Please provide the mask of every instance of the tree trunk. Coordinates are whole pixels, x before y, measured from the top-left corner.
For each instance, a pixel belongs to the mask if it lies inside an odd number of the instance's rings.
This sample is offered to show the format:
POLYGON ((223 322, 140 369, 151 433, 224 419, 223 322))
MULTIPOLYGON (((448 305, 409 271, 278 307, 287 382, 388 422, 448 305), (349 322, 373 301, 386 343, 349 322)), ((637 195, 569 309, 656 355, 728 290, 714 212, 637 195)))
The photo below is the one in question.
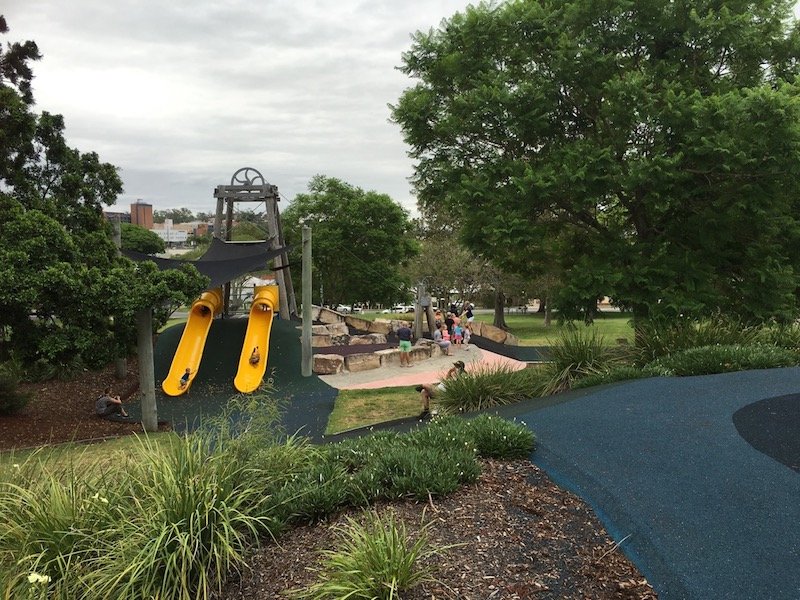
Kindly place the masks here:
POLYGON ((157 405, 156 407, 152 326, 152 311, 149 307, 136 312, 137 340, 141 402, 142 424, 145 432, 156 432, 158 428, 157 405))
POLYGON ((542 304, 545 306, 544 317, 544 328, 550 328, 552 321, 552 317, 551 304, 546 300, 542 300, 542 304))
POLYGON ((494 317, 493 324, 494 326, 505 330, 508 328, 505 319, 505 295, 501 290, 497 290, 495 294, 494 311, 494 317))
POLYGON ((546 313, 548 306, 547 302, 545 298, 540 298, 539 301, 539 306, 537 310, 538 313, 546 313))

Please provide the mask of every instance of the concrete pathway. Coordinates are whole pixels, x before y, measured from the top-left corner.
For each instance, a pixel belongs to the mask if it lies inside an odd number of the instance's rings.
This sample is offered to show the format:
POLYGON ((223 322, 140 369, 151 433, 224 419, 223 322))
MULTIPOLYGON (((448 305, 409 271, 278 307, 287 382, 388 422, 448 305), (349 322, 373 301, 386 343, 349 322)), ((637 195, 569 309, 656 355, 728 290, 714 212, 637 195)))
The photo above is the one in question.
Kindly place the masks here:
POLYGON ((330 386, 340 389, 373 389, 387 387, 398 387, 438 382, 455 361, 461 360, 465 362, 467 370, 498 365, 503 365, 513 370, 518 370, 526 367, 526 363, 502 356, 471 345, 467 348, 456 348, 451 356, 443 356, 418 362, 409 367, 389 366, 354 373, 346 372, 330 375, 322 375, 318 378, 330 386))

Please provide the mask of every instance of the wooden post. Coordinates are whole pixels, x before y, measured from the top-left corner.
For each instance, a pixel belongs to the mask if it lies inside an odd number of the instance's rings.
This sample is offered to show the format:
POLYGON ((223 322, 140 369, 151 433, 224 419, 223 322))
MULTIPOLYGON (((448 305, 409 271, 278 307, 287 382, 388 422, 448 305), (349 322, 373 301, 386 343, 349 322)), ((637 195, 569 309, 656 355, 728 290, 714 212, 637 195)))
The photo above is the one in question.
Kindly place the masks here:
POLYGON ((424 290, 424 284, 420 281, 417 285, 417 293, 415 303, 414 332, 415 339, 420 339, 423 337, 422 316, 422 301, 424 290))
MULTIPOLYGON (((112 219, 113 233, 113 241, 118 250, 118 255, 121 254, 121 223, 119 214, 115 214, 112 219)), ((115 357, 114 364, 115 379, 125 379, 127 375, 127 361, 125 357, 115 357)), ((119 330, 120 324, 118 319, 114 319, 114 328, 119 330)))
POLYGON ((155 389, 152 319, 152 311, 149 307, 136 311, 137 343, 139 366, 139 374, 141 401, 142 423, 145 432, 156 432, 158 428, 158 422, 155 389))
POLYGON ((312 335, 312 235, 310 226, 303 225, 302 230, 302 332, 301 349, 302 353, 301 370, 302 376, 307 377, 313 375, 312 335))
MULTIPOLYGON (((287 303, 288 311, 291 316, 295 316, 298 314, 295 293, 292 283, 291 272, 289 266, 289 262, 288 253, 284 252, 281 256, 282 262, 286 267, 282 270, 284 274, 284 281, 286 289, 287 303)), ((278 247, 285 247, 285 241, 283 236, 282 227, 279 210, 276 198, 275 205, 275 215, 278 239, 278 247)))
MULTIPOLYGON (((276 269, 275 273, 275 277, 279 287, 280 300, 279 313, 281 318, 286 320, 290 319, 290 310, 286 286, 286 278, 284 270, 279 267, 284 266, 284 261, 282 255, 276 257, 273 261, 276 269)), ((282 246, 279 237, 279 233, 277 213, 277 204, 275 199, 267 199, 265 203, 266 205, 267 223, 270 247, 272 249, 278 249, 282 246)))
POLYGON ((224 239, 221 234, 222 224, 222 217, 223 211, 224 201, 223 197, 219 196, 217 198, 217 205, 215 217, 213 237, 221 240, 224 239))
MULTIPOLYGON (((233 199, 227 199, 227 206, 225 240, 230 242, 232 238, 233 214, 234 203, 233 199)), ((229 281, 224 284, 223 299, 223 313, 225 317, 228 317, 230 313, 230 307, 231 285, 229 281)))

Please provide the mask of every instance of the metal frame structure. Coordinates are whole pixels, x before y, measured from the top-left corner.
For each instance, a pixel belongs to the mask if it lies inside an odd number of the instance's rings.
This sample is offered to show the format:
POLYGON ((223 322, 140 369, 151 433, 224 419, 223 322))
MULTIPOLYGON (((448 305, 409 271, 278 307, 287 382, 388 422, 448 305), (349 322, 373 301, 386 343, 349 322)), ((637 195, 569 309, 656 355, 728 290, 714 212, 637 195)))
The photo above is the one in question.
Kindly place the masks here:
MULTIPOLYGON (((268 240, 271 249, 279 249, 285 246, 277 203, 280 199, 277 186, 267 183, 259 171, 250 167, 245 167, 236 171, 231 178, 231 185, 220 185, 215 188, 214 196, 217 200, 213 237, 227 241, 231 241, 234 207, 235 202, 265 203, 268 240), (225 225, 223 229, 223 211, 225 215, 225 225)), ((280 292, 279 312, 281 319, 289 319, 298 316, 295 296, 289 266, 288 254, 284 252, 273 260, 273 268, 280 292)), ((230 302, 230 282, 225 285, 224 300, 224 313, 228 315, 230 302)))

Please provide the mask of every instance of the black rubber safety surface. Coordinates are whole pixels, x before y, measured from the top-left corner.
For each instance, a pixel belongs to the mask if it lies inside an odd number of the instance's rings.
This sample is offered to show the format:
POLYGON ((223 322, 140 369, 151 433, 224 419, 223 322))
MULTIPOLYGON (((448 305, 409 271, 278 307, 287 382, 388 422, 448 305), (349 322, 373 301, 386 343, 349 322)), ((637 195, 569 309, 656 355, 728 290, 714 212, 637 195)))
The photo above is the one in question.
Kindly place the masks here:
MULTIPOLYGON (((154 350, 158 420, 171 422, 176 430, 193 429, 198 427, 204 417, 218 415, 229 399, 237 394, 233 384, 247 325, 247 318, 215 319, 211 327, 201 363, 190 390, 182 396, 170 397, 161 392, 160 383, 167 374, 184 327, 181 323, 160 333, 154 350)), ((283 424, 289 434, 298 432, 316 441, 321 440, 338 391, 314 376, 303 377, 301 373, 301 349, 299 323, 276 318, 272 325, 266 376, 272 379, 276 397, 284 404, 283 424)), ((139 417, 137 407, 131 407, 131 416, 139 417)))
MULTIPOLYGON (((800 387, 800 367, 695 377, 646 379, 565 394, 559 402, 543 407, 540 401, 530 401, 494 411, 503 416, 524 421, 537 435, 537 448, 531 458, 557 482, 590 502, 610 533, 651 582, 662 600, 683 599, 800 599, 800 474, 744 439, 733 422, 736 412, 750 408, 746 426, 751 433, 761 428, 760 439, 800 436, 796 421, 783 412, 756 420, 755 414, 784 406, 800 387)), ((772 454, 785 455, 787 445, 772 454)))
POLYGON ((783 396, 761 400, 745 406, 734 413, 733 422, 740 435, 752 446, 759 451, 799 473, 800 473, 800 394, 791 394, 783 396))

